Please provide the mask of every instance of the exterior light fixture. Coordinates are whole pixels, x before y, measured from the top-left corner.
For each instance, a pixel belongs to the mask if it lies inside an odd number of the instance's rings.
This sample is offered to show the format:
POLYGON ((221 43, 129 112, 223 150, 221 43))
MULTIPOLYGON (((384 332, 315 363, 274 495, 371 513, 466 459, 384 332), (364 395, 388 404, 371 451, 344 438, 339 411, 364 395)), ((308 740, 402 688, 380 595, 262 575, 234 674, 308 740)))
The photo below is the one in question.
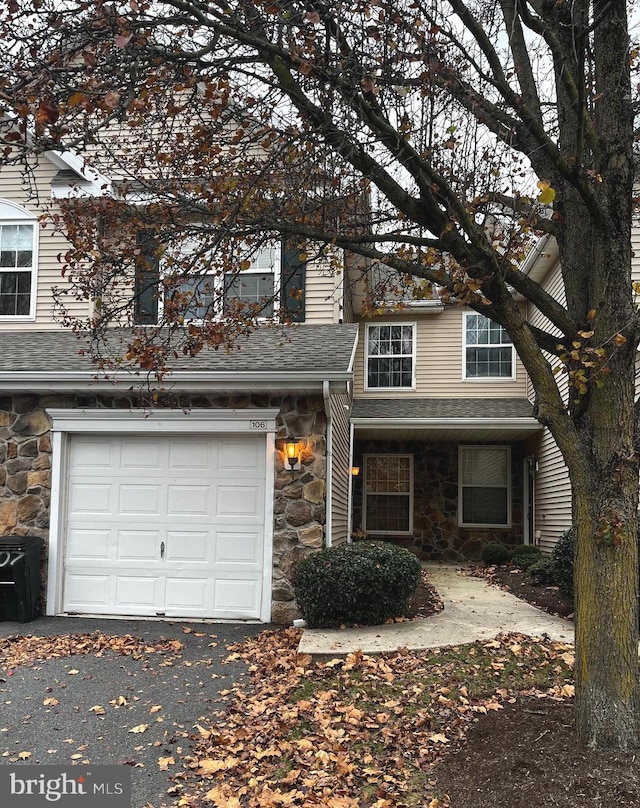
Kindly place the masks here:
POLYGON ((351 468, 351 472, 352 476, 356 477, 359 476, 360 472, 360 467, 358 466, 352 466, 351 468))
POLYGON ((294 477, 295 468, 300 459, 300 440, 292 435, 289 435, 285 441, 285 455, 292 472, 292 477, 294 477))

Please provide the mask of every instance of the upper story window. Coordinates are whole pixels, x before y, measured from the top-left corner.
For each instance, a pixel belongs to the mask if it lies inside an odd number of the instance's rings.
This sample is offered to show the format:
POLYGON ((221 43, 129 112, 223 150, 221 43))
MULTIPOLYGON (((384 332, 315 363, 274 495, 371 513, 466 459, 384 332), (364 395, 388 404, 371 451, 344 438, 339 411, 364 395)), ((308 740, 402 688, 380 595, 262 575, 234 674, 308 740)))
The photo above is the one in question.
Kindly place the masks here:
POLYGON ((465 344, 463 378, 468 379, 515 379, 515 365, 513 344, 506 330, 501 326, 483 315, 474 313, 464 313, 464 334, 465 344))
POLYGON ((415 324, 388 325, 368 325, 366 335, 366 357, 367 389, 405 389, 410 390, 415 388, 415 324))
POLYGON ((276 299, 280 297, 276 293, 276 277, 280 275, 280 250, 273 246, 268 246, 252 256, 249 267, 237 273, 227 273, 224 277, 224 308, 225 312, 236 311, 245 312, 249 315, 267 317, 273 317, 276 299))
POLYGON ((418 277, 402 273, 392 267, 376 262, 371 266, 367 275, 367 286, 371 301, 375 305, 393 309, 394 306, 400 310, 405 307, 435 308, 442 309, 443 305, 434 295, 431 285, 425 280, 418 277))
POLYGON ((198 256, 198 273, 178 273, 178 266, 188 264, 190 255, 196 257, 198 246, 194 239, 186 239, 166 253, 162 261, 155 257, 153 243, 141 249, 136 282, 136 296, 135 321, 140 324, 154 324, 158 322, 159 307, 171 305, 171 316, 197 320, 216 318, 226 313, 250 317, 273 317, 276 312, 283 311, 283 319, 299 322, 305 319, 304 297, 306 273, 305 256, 297 249, 281 249, 280 245, 271 245, 257 251, 240 271, 231 273, 209 272, 202 265, 202 256, 198 256), (163 295, 157 292, 164 287, 163 295))
POLYGON ((37 220, 32 214, 12 203, 0 200, 0 317, 5 320, 14 319, 33 319, 35 312, 37 251, 37 220))

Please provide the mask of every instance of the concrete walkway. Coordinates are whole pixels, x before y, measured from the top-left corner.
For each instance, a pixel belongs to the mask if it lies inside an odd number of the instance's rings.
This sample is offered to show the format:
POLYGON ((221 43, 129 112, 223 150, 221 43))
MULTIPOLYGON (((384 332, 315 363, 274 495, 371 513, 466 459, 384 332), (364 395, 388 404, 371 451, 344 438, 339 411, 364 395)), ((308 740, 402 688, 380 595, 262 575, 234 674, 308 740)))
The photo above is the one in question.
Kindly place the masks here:
POLYGON ((361 628, 333 630, 317 629, 305 629, 299 647, 299 652, 318 656, 347 654, 359 649, 367 653, 377 653, 405 648, 416 650, 462 644, 481 639, 490 639, 502 633, 514 632, 535 636, 546 635, 556 640, 573 643, 573 622, 546 613, 506 592, 486 584, 484 580, 462 575, 457 572, 458 566, 429 564, 424 567, 428 572, 432 583, 444 601, 444 610, 433 616, 404 623, 361 628))

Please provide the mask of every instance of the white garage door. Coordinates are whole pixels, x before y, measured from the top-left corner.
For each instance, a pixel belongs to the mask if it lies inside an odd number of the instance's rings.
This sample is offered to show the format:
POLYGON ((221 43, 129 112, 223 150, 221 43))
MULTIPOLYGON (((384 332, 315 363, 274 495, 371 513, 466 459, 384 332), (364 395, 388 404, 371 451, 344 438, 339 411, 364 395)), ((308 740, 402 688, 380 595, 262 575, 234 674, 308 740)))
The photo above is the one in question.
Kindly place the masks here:
POLYGON ((255 619, 260 617, 264 557, 265 436, 241 435, 111 436, 77 435, 70 438, 63 606, 65 612, 97 614, 255 619))

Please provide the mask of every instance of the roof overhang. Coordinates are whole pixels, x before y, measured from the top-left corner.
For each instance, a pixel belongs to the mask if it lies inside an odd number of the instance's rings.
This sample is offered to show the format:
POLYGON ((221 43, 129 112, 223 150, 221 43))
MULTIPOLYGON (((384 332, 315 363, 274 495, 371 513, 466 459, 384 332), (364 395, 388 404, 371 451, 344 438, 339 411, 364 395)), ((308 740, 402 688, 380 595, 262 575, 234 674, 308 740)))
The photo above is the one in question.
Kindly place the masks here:
POLYGON ((474 441, 520 441, 538 433, 544 428, 534 417, 494 418, 378 418, 352 417, 351 421, 354 427, 356 438, 391 440, 474 441))
POLYGON ((153 374, 118 371, 111 375, 79 371, 57 372, 38 372, 8 371, 0 373, 0 391, 45 393, 70 392, 103 393, 121 393, 126 390, 137 389, 163 390, 167 392, 226 394, 257 392, 310 394, 322 394, 324 383, 328 382, 331 391, 347 391, 351 378, 351 372, 310 371, 298 372, 252 372, 174 371, 168 374, 159 382, 153 374))
POLYGON ((60 152, 50 150, 44 152, 44 156, 57 168, 61 170, 70 170, 77 175, 79 182, 68 186, 52 187, 51 192, 53 198, 102 197, 112 195, 113 188, 111 179, 90 165, 78 155, 68 150, 60 152))

